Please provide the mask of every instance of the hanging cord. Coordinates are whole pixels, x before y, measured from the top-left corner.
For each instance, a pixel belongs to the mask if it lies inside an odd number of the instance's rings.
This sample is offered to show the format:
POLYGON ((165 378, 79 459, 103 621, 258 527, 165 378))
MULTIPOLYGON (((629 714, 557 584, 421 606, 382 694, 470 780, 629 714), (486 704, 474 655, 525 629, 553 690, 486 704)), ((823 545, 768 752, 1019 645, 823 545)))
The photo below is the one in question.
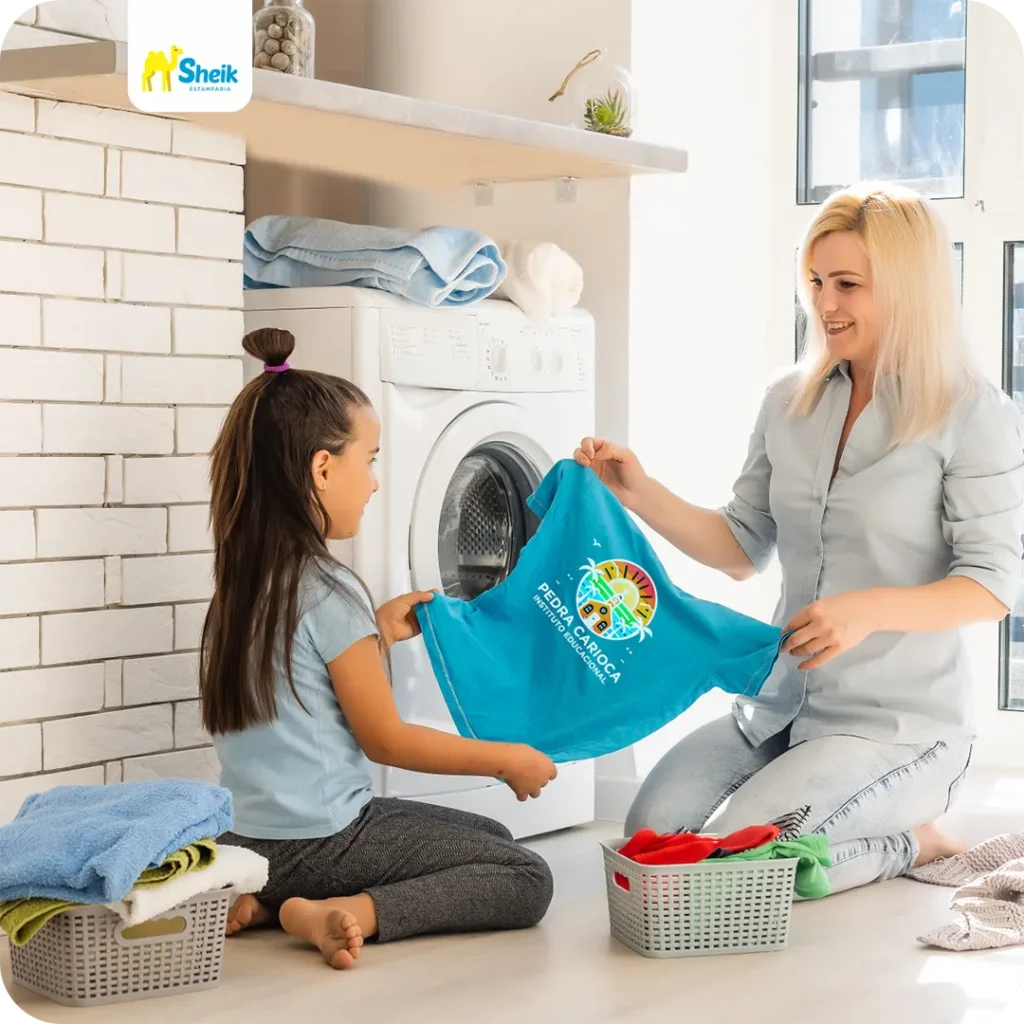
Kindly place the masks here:
POLYGON ((591 51, 581 58, 573 69, 567 74, 560 87, 555 93, 547 99, 551 102, 564 95, 571 79, 576 73, 584 67, 594 62, 602 56, 602 50, 598 49, 591 51))

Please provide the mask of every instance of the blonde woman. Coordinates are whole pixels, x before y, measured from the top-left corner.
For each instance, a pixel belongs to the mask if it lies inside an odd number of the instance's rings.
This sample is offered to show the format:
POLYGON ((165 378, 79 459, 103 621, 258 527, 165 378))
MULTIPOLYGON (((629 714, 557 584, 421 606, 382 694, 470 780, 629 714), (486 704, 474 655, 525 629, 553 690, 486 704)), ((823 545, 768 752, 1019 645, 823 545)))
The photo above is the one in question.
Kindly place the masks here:
POLYGON ((688 556, 742 581, 756 574, 778 553, 784 582, 774 621, 793 633, 757 699, 738 698, 732 714, 695 730, 666 755, 643 784, 627 819, 627 835, 644 826, 663 832, 690 829, 724 833, 810 806, 802 831, 823 833, 832 841, 832 891, 890 878, 962 849, 931 823, 948 808, 970 762, 972 679, 959 629, 967 624, 1001 620, 1015 601, 1020 573, 1024 434, 1013 403, 972 371, 962 345, 949 237, 930 203, 916 193, 888 186, 860 185, 835 194, 820 208, 800 252, 810 337, 803 364, 768 388, 731 501, 717 511, 690 505, 647 476, 634 454, 603 439, 586 438, 574 457, 594 470, 624 504, 688 556))

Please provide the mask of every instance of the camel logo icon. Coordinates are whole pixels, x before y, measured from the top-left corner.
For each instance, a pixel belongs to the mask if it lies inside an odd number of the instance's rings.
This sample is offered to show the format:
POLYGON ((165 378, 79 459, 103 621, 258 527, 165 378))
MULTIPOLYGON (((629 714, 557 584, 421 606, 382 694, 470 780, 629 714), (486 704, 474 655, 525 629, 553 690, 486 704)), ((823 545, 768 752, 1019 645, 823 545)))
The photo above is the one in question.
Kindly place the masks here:
POLYGON ((147 92, 153 91, 153 78, 159 72, 161 76, 161 91, 170 93, 172 86, 172 73, 178 66, 178 62, 184 51, 180 47, 172 45, 170 49, 170 60, 163 51, 150 51, 146 57, 142 77, 142 91, 147 92))
POLYGON ((127 10, 127 93, 134 107, 146 113, 234 112, 246 106, 252 95, 251 34, 252 0, 174 0, 170 3, 158 3, 153 0, 124 0, 127 10))

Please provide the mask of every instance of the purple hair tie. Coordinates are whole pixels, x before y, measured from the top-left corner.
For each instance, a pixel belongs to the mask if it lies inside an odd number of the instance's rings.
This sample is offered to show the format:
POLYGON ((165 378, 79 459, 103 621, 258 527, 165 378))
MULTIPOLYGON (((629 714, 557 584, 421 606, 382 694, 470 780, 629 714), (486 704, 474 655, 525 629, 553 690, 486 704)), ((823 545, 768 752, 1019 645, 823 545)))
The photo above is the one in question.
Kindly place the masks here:
POLYGON ((265 363, 263 367, 264 372, 273 373, 281 373, 289 370, 290 368, 289 363, 285 362, 279 365, 273 366, 265 363))

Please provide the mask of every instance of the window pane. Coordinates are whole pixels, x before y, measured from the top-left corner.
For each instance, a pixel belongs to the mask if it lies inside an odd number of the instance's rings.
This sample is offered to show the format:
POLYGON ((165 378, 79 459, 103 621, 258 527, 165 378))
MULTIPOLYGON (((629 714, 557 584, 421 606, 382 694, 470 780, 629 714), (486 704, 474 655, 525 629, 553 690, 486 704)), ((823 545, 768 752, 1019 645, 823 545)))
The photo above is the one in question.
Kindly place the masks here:
POLYGON ((861 178, 902 182, 932 197, 963 196, 966 0, 801 0, 800 147, 798 203, 820 203, 830 192, 861 178))
MULTIPOLYGON (((1005 296, 1006 310, 1004 336, 1004 388, 1013 398, 1019 409, 1024 410, 1024 243, 1011 243, 1006 246, 1005 267, 1005 296)), ((1024 593, 1020 593, 1011 614, 1001 625, 1000 703, 1003 708, 1024 710, 1024 593)))

